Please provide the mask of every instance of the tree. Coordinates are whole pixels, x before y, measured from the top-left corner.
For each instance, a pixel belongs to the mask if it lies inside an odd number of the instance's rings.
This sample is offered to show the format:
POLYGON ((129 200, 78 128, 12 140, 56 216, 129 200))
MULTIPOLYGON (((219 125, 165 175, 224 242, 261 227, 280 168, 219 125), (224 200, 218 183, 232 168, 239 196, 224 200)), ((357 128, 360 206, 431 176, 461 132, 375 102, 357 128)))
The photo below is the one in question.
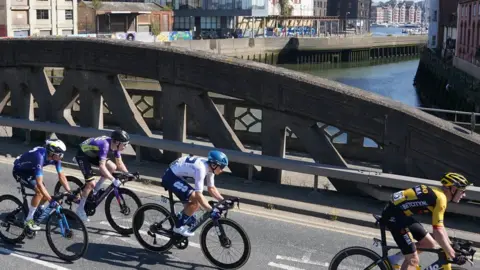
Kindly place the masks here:
POLYGON ((102 1, 100 0, 92 0, 92 5, 94 10, 97 11, 98 11, 99 7, 100 9, 102 5, 102 1))
POLYGON ((156 42, 157 37, 160 33, 161 32, 160 27, 160 22, 157 16, 152 16, 151 19, 150 27, 152 35, 154 36, 154 42, 156 42))
POLYGON ((279 1, 280 7, 280 15, 285 16, 291 16, 293 9, 293 8, 290 4, 290 0, 281 0, 279 1))

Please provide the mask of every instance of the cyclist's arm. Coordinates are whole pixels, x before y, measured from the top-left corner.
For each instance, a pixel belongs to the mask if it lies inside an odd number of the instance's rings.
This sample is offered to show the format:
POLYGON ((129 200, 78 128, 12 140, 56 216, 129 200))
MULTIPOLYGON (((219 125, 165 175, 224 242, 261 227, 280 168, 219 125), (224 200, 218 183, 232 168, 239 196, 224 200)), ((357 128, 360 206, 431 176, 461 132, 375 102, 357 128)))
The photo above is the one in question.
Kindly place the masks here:
POLYGON ((71 190, 69 186, 69 184, 65 176, 65 175, 62 170, 61 161, 57 161, 55 165, 56 165, 56 169, 59 179, 59 180, 61 184, 65 189, 66 191, 71 192, 71 190))
POLYGON ((43 165, 42 167, 43 162, 43 158, 40 158, 40 162, 38 163, 36 167, 35 174, 37 185, 36 185, 38 189, 44 197, 45 198, 49 201, 52 199, 48 192, 48 191, 43 183, 43 165))
POLYGON ((451 259, 455 257, 455 252, 451 246, 447 231, 445 230, 443 222, 446 205, 446 196, 438 196, 435 207, 432 214, 432 218, 433 236, 438 243, 443 249, 451 259))
POLYGON ((104 178, 109 180, 112 181, 114 180, 114 178, 106 166, 106 159, 101 159, 99 162, 99 169, 101 174, 104 178))
POLYGON ((115 161, 117 168, 117 170, 124 172, 129 172, 127 168, 122 159, 121 155, 119 151, 115 151, 115 161))
POLYGON ((212 208, 208 202, 203 194, 204 180, 206 175, 205 170, 199 169, 198 168, 195 172, 195 178, 194 176, 195 182, 195 189, 194 194, 192 194, 197 201, 201 206, 204 209, 211 212, 212 208))
POLYGON ((107 179, 113 182, 114 178, 106 166, 107 156, 109 151, 110 145, 104 141, 103 144, 104 145, 99 146, 99 150, 98 154, 99 160, 99 169, 102 176, 107 179))
POLYGON ((209 194, 217 200, 220 201, 224 199, 223 197, 215 186, 214 183, 214 176, 213 174, 209 174, 207 180, 207 185, 209 194))

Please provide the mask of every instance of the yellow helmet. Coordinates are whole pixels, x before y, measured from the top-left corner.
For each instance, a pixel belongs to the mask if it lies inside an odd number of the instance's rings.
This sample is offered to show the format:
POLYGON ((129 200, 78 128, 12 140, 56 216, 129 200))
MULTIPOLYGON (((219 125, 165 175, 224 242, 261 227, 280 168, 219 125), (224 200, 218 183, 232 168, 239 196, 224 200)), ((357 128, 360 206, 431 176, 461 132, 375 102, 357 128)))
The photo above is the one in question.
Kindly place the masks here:
POLYGON ((464 188, 467 186, 472 185, 463 175, 456 173, 447 173, 442 177, 441 182, 443 186, 448 187, 454 186, 458 188, 464 188))

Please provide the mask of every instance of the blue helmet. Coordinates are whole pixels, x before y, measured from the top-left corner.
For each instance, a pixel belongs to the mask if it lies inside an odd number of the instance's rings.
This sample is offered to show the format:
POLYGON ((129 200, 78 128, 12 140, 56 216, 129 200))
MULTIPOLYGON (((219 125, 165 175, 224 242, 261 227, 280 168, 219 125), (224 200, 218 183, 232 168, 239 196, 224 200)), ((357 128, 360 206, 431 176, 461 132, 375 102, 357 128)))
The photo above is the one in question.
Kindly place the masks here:
POLYGON ((219 165, 221 168, 222 169, 228 166, 228 159, 226 155, 222 152, 217 150, 213 150, 209 152, 208 157, 208 162, 211 164, 219 165))

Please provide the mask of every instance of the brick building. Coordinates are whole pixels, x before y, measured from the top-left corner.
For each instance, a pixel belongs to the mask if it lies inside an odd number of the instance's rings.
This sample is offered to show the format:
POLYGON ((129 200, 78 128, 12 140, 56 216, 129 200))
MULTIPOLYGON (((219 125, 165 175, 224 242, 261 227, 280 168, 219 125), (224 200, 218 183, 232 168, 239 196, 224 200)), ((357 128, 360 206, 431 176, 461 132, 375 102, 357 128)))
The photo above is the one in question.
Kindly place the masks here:
POLYGON ((155 3, 127 2, 101 2, 100 6, 95 9, 91 1, 81 1, 78 5, 78 29, 79 33, 98 33, 105 34, 119 32, 151 32, 151 22, 159 23, 160 31, 171 31, 173 24, 173 11, 165 8, 155 3))

